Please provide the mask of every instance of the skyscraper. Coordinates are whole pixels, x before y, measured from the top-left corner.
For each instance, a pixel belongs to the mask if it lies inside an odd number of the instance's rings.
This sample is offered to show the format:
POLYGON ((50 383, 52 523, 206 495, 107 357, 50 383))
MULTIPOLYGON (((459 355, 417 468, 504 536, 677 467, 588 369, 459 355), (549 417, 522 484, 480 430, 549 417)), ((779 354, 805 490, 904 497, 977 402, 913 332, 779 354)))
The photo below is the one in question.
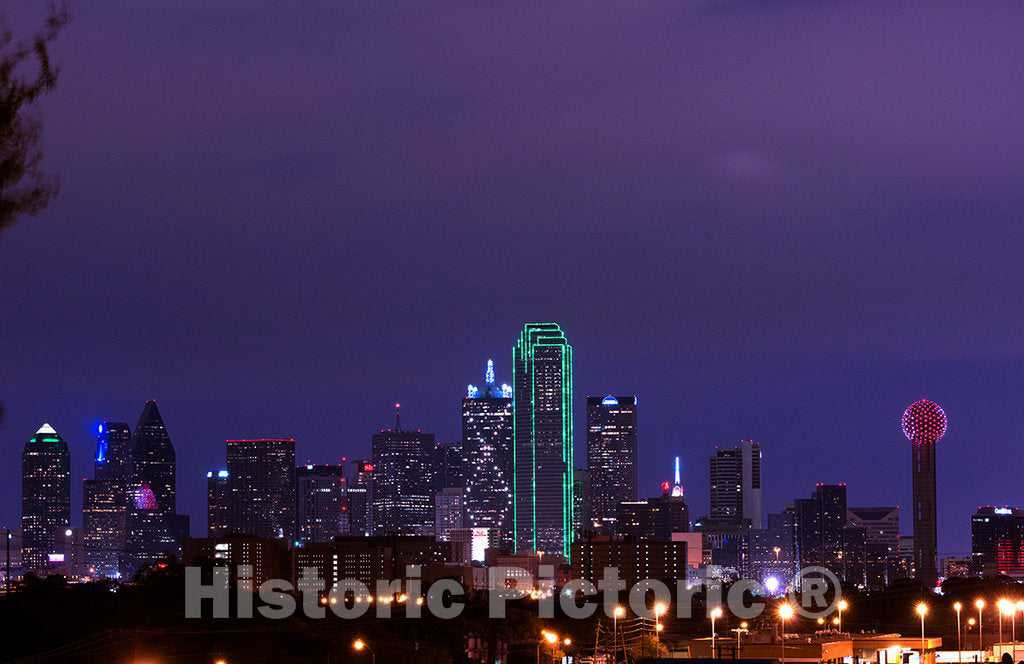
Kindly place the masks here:
POLYGON ((572 540, 573 442, 573 407, 572 348, 556 323, 526 323, 514 349, 514 472, 513 476, 515 547, 517 551, 535 551, 569 557, 572 540))
POLYGON ((979 576, 1006 575, 1018 580, 1024 579, 1024 509, 988 506, 979 508, 971 518, 972 560, 972 572, 979 576))
POLYGON ((936 445, 946 432, 948 421, 943 409, 927 399, 922 399, 908 406, 902 417, 902 430, 912 444, 913 512, 915 569, 917 578, 929 587, 936 586, 938 573, 936 511, 936 445))
POLYGON ((795 549, 794 554, 800 568, 815 566, 823 567, 842 577, 843 571, 844 530, 847 524, 846 484, 818 484, 809 499, 798 499, 794 501, 794 537, 795 549))
POLYGON ((44 423, 24 445, 22 459, 22 564, 26 572, 45 573, 50 563, 50 556, 57 553, 57 534, 62 532, 70 526, 71 511, 70 480, 70 456, 67 444, 49 424, 44 423))
POLYGON ((467 395, 462 402, 462 440, 465 459, 465 507, 468 527, 499 529, 503 544, 511 545, 512 537, 513 410, 512 387, 504 383, 498 387, 495 381, 493 362, 488 359, 484 387, 468 386, 467 395))
POLYGON ((327 542, 337 536, 349 534, 348 501, 348 488, 343 465, 321 465, 307 464, 296 468, 297 533, 295 538, 303 544, 311 542, 327 542))
POLYGON ((187 517, 176 513, 176 457, 174 448, 155 401, 150 400, 145 404, 131 443, 131 475, 126 508, 126 555, 122 557, 122 576, 130 576, 142 565, 166 553, 180 555, 181 541, 187 534, 187 517))
POLYGON ((865 528, 867 558, 866 567, 866 586, 871 589, 881 589, 886 587, 897 578, 897 572, 899 553, 899 507, 848 507, 847 514, 848 525, 865 528))
POLYGON ((291 541, 295 535, 295 439, 249 439, 226 441, 228 484, 230 488, 229 532, 260 537, 280 538, 291 541))
POLYGON ((434 502, 432 462, 435 444, 434 434, 402 429, 399 416, 396 412, 396 428, 384 430, 372 435, 372 449, 374 473, 373 494, 373 533, 379 535, 395 534, 404 535, 432 535, 434 531, 434 502))
POLYGON ((132 468, 132 436, 128 424, 124 422, 103 422, 98 425, 97 450, 95 459, 94 474, 95 479, 111 479, 126 483, 130 480, 132 468))
POLYGON ((591 482, 589 513, 591 527, 606 533, 615 533, 615 524, 619 502, 635 501, 637 496, 637 413, 635 396, 617 396, 609 395, 604 397, 587 397, 587 461, 591 482))
POLYGON ((465 460, 462 442, 435 442, 434 457, 432 464, 433 478, 433 490, 435 494, 441 492, 447 488, 463 488, 465 483, 465 460))
POLYGON ((230 493, 229 476, 229 471, 225 469, 207 472, 208 526, 208 537, 213 538, 226 536, 229 532, 230 493))
POLYGON ((364 459, 352 461, 352 471, 348 484, 347 500, 348 506, 349 529, 351 536, 368 536, 372 534, 372 507, 374 466, 371 460, 364 459))
POLYGON ((720 448, 716 450, 716 455, 710 459, 710 517, 715 520, 742 519, 749 520, 752 527, 757 529, 762 527, 761 453, 758 442, 743 439, 738 446, 730 448, 720 448))
POLYGON ((83 479, 83 519, 84 567, 91 576, 113 578, 119 576, 122 554, 126 547, 127 505, 128 496, 131 486, 132 464, 131 431, 126 422, 103 422, 98 425, 97 444, 94 469, 94 479, 83 479))

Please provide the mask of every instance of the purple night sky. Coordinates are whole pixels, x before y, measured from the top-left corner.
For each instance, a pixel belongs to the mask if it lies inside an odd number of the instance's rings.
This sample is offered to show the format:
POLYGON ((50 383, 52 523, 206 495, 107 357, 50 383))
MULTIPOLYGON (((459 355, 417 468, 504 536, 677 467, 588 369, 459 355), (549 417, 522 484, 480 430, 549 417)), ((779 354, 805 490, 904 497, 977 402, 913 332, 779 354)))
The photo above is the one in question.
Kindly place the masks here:
MULTIPOLYGON (((910 533, 910 448, 899 427, 904 407, 923 396, 942 404, 951 422, 938 451, 940 555, 969 552, 969 516, 979 504, 1024 504, 1016 419, 1024 407, 1024 4, 1016 2, 583 2, 573 9, 542 3, 336 3, 80 2, 54 53, 64 67, 56 92, 43 100, 45 167, 61 174, 62 194, 46 211, 0 236, 0 394, 9 412, 0 434, 0 523, 18 521, 21 444, 47 420, 72 446, 75 519, 80 521, 81 478, 90 475, 97 420, 136 421, 146 398, 157 398, 178 453, 179 508, 192 514, 194 535, 205 529, 205 470, 223 466, 225 437, 294 436, 301 461, 332 462, 369 453, 370 432, 393 423, 392 403, 403 402, 403 424, 455 440, 465 384, 482 380, 486 358, 495 358, 498 381, 510 382, 511 349, 524 320, 556 320, 575 347, 578 465, 585 460, 584 395, 638 394, 641 495, 656 495, 679 453, 692 514, 707 513, 707 458, 714 448, 750 436, 764 445, 766 512, 810 493, 816 482, 847 482, 851 505, 901 505, 902 531, 910 533)), ((16 28, 37 25, 45 9, 31 2, 5 6, 16 28)))

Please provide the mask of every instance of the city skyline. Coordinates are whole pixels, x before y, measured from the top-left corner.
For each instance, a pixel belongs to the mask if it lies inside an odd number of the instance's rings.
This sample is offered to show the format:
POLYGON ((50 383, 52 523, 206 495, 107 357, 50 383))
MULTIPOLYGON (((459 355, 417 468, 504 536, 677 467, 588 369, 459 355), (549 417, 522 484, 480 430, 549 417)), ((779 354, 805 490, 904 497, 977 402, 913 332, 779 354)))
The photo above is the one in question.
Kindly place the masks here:
MULTIPOLYGON (((100 426, 100 433, 96 438, 95 444, 96 448, 95 458, 93 460, 97 467, 102 466, 101 457, 103 462, 108 461, 104 456, 108 445, 107 440, 110 433, 109 431, 111 422, 103 422, 100 426)), ((160 435, 165 435, 163 432, 163 424, 155 402, 153 400, 146 402, 143 414, 140 420, 140 425, 148 419, 155 417, 156 423, 160 428, 160 435)), ((81 526, 80 516, 81 512, 80 508, 84 495, 80 495, 76 496, 77 488, 73 484, 72 489, 72 506, 73 504, 71 524, 76 527, 81 526)), ((969 552, 969 547, 970 541, 968 537, 968 541, 963 544, 967 545, 954 550, 945 551, 940 548, 938 554, 939 559, 949 556, 958 555, 969 552)), ((712 464, 714 464, 716 456, 720 456, 724 450, 732 450, 733 448, 729 445, 717 445, 710 451, 712 464)), ((405 431, 410 434, 416 434, 422 429, 408 430, 397 428, 393 429, 381 429, 370 437, 379 438, 382 433, 386 433, 392 431, 398 432, 405 431)), ((786 499, 782 505, 777 508, 780 509, 786 505, 791 503, 795 499, 799 499, 801 495, 800 488, 793 488, 793 498, 786 499)), ((487 360, 487 378, 493 382, 494 365, 493 360, 487 360)), ((906 519, 901 527, 902 534, 908 536, 913 535, 913 527, 909 527, 906 519)), ((203 522, 199 520, 193 520, 193 536, 197 535, 195 530, 204 531, 199 525, 203 522)), ((594 397, 587 396, 582 397, 584 404, 590 401, 600 402, 604 397, 594 397)), ((694 499, 693 494, 689 493, 689 501, 692 510, 692 503, 701 504, 701 498, 694 499)), ((988 505, 979 505, 978 508, 986 507, 1010 505, 1008 502, 988 505)), ((638 486, 641 487, 640 494, 647 489, 642 477, 638 486)), ((223 442, 227 442, 229 448, 234 443, 245 442, 243 441, 228 439, 223 442)), ((745 440, 741 442, 741 446, 745 443, 754 443, 756 449, 759 443, 756 441, 745 440)), ((196 515, 187 514, 192 517, 199 516, 207 513, 206 509, 199 511, 196 515)), ((902 420, 902 426, 906 434, 906 415, 902 420)), ((350 463, 351 456, 345 456, 345 463, 350 463)), ((305 464, 296 456, 300 468, 305 464)), ((424 433, 424 436, 429 436, 432 440, 435 435, 428 433, 424 433)), ((398 417, 397 410, 400 404, 393 404, 396 409, 395 416, 398 417)), ((311 460, 305 463, 320 463, 319 461, 311 460)), ((829 484, 829 482, 818 482, 817 485, 825 484, 829 484)), ((295 445, 294 441, 289 438, 289 443, 295 445)), ((399 419, 396 424, 399 428, 401 425, 399 419)), ((584 451, 587 444, 583 441, 584 451)), ((929 403, 926 399, 921 401, 925 403, 929 403)), ((439 439, 437 445, 443 444, 439 439)), ((654 495, 653 488, 649 493, 654 495)), ((507 390, 509 386, 501 386, 507 390)), ((667 480, 659 480, 658 484, 667 480)), ((652 487, 656 482, 650 482, 652 487)), ((577 447, 581 443, 577 440, 577 447)), ((714 499, 710 496, 706 496, 712 500, 714 499)), ((355 461, 356 465, 361 461, 355 461)), ((207 477, 209 477, 209 471, 207 471, 207 477)), ((845 484, 845 482, 839 482, 839 484, 845 484)), ((474 386, 470 386, 471 391, 474 386)), ((667 478, 670 473, 666 473, 667 478)), ((967 530, 970 531, 970 525, 967 530)), ((737 447, 736 450, 741 449, 737 447)), ((204 493, 204 500, 206 496, 204 493)), ((48 424, 43 426, 49 426, 48 424)), ((758 509, 761 509, 759 505, 758 509)))
MULTIPOLYGON (((764 505, 768 514, 820 482, 847 482, 852 504, 910 506, 906 445, 897 425, 902 407, 925 396, 944 406, 953 421, 938 458, 939 503, 939 552, 965 552, 971 514, 982 504, 1024 504, 1024 493, 1005 460, 1019 453, 1011 422, 1024 396, 1019 217, 1024 148, 1016 120, 1024 93, 1017 66, 1019 5, 841 3, 831 10, 789 3, 775 12, 757 3, 593 7, 584 20, 565 7, 445 9, 386 15, 368 6, 343 11, 334 2, 292 13, 276 3, 248 6, 245 21, 205 4, 114 3, 82 7, 51 50, 62 80, 40 103, 45 171, 61 175, 61 192, 46 210, 5 230, 0 243, 0 298, 11 323, 0 330, 3 449, 14 450, 48 420, 71 445, 73 488, 91 474, 95 424, 106 419, 133 422, 142 400, 159 399, 179 450, 179 511, 202 515, 206 470, 219 467, 223 439, 293 436, 300 462, 330 463, 369 456, 368 434, 389 423, 390 403, 403 402, 408 418, 448 441, 460 436, 458 401, 488 356, 509 377, 514 332, 526 320, 558 320, 575 346, 576 432, 583 432, 582 395, 637 394, 643 414, 638 494, 667 478, 678 453, 693 513, 704 514, 708 449, 750 437, 766 449, 764 505), (826 453, 834 468, 788 463, 826 453)), ((0 522, 16 524, 19 482, 15 467, 0 466, 0 522)), ((44 8, 32 2, 5 7, 17 35, 41 25, 44 8)))

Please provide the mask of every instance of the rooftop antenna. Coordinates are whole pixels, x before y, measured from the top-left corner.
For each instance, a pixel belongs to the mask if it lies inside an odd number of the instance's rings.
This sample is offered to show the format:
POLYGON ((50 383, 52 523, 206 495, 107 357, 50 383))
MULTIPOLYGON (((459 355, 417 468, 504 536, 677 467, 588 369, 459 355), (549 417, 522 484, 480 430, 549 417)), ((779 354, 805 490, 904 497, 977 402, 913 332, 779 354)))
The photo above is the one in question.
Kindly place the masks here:
POLYGON ((672 490, 672 496, 683 496, 683 489, 681 485, 680 466, 680 457, 676 455, 675 459, 674 478, 674 482, 672 490))
POLYGON ((489 359, 487 362, 487 366, 485 376, 485 382, 489 385, 493 385, 495 381, 494 372, 493 360, 489 359))
POLYGON ((396 431, 401 431, 400 416, 400 403, 395 403, 396 427, 396 431))

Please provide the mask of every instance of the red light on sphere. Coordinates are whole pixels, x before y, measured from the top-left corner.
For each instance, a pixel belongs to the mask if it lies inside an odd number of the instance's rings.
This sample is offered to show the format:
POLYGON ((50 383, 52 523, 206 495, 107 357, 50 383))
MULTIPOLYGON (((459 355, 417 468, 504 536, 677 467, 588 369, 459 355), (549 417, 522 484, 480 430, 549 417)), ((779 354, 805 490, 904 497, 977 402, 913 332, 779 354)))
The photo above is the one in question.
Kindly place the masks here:
POLYGON ((944 410, 936 404, 926 399, 922 399, 908 406, 902 417, 902 428, 905 435, 909 440, 915 443, 928 443, 933 444, 943 437, 947 430, 948 420, 944 410))

